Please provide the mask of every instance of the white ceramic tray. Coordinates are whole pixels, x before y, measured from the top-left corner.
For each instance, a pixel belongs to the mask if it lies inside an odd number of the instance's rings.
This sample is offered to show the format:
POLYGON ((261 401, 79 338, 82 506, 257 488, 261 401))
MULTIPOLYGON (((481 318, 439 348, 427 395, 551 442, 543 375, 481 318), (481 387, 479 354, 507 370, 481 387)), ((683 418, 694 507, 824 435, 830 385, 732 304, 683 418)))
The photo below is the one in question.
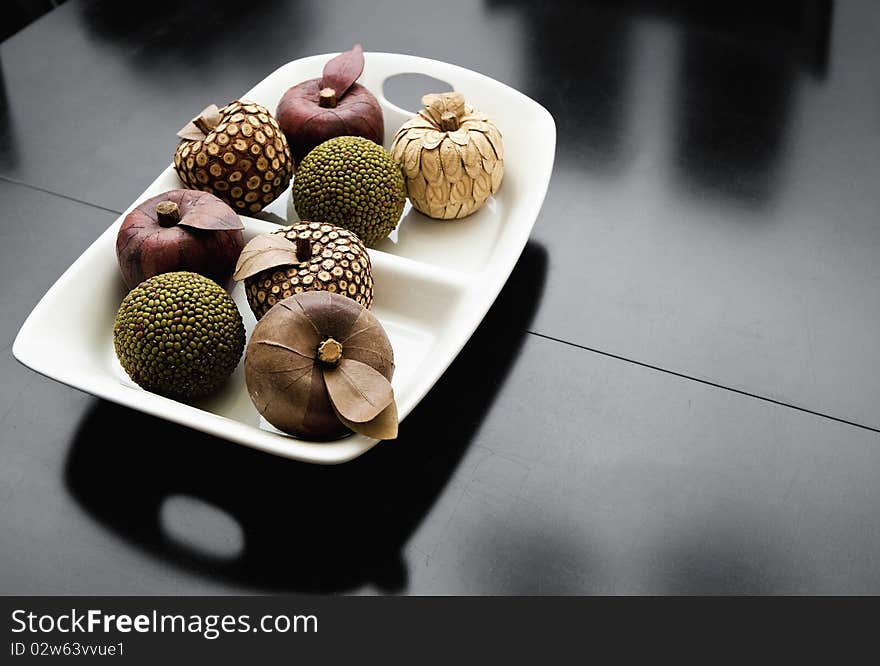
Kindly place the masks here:
MULTIPOLYGON (((395 352, 394 388, 400 419, 405 418, 439 378, 475 330, 509 276, 527 240, 548 186, 555 154, 555 124, 550 114, 539 104, 510 87, 482 75, 451 64, 401 54, 367 53, 364 72, 359 81, 375 94, 384 111, 386 148, 398 127, 415 112, 392 105, 382 94, 386 78, 403 73, 425 74, 445 82, 497 122, 505 143, 505 176, 500 192, 479 212, 461 221, 433 222, 407 206, 396 232, 371 251, 376 298, 372 309, 386 329, 395 352)), ((192 406, 144 391, 130 381, 116 359, 111 338, 115 313, 125 293, 115 255, 115 239, 124 214, 111 225, 52 286, 24 323, 14 343, 13 354, 21 363, 55 380, 128 407, 273 454, 304 461, 328 464, 346 462, 370 449, 377 441, 357 434, 328 444, 298 440, 267 429, 248 398, 241 363, 223 391, 192 406)), ((282 66, 241 97, 274 110, 282 94, 293 84, 318 76, 332 53, 297 60, 282 66)), ((278 227, 265 219, 293 220, 288 191, 255 219, 244 217, 245 240, 278 227)), ((146 198, 182 185, 170 165, 127 210, 146 198)), ((240 284, 232 290, 249 335, 255 323, 240 284)))

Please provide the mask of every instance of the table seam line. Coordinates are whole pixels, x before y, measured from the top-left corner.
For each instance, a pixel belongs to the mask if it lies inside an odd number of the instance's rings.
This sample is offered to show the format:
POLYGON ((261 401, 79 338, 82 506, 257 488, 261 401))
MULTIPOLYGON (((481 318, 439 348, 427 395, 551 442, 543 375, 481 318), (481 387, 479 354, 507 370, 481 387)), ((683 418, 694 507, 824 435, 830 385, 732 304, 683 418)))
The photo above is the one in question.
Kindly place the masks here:
POLYGON ((117 210, 87 201, 68 195, 45 188, 11 178, 5 175, 0 174, 0 180, 16 185, 37 191, 81 204, 118 215, 123 213, 117 210))
POLYGON ((685 374, 677 371, 619 355, 531 330, 527 330, 528 333, 537 337, 636 365, 687 380, 763 401, 779 406, 788 408, 815 416, 876 433, 880 433, 880 429, 786 402, 758 394, 728 386, 709 380, 685 374))

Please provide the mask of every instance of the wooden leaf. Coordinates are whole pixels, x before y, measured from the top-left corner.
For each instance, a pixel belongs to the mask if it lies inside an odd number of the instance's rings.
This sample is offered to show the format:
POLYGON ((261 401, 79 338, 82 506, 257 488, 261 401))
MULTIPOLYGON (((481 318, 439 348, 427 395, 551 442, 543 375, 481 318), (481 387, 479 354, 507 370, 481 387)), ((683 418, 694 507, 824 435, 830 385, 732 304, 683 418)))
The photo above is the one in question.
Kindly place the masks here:
POLYGON ((465 203, 471 200, 472 194, 472 179, 468 177, 465 177, 453 183, 450 195, 450 203, 465 203))
POLYGON ((492 191, 493 193, 497 192, 500 187, 502 181, 503 175, 503 162, 500 161, 496 163, 495 168, 491 175, 492 179, 492 191))
POLYGON ((407 133, 407 128, 405 124, 396 131, 392 138, 391 144, 392 146, 391 153, 394 147, 407 133))
POLYGON ((392 402, 373 419, 363 423, 358 423, 347 420, 334 408, 339 419, 346 427, 358 433, 374 439, 385 440, 395 439, 398 434, 398 414, 396 404, 392 399, 392 402))
POLYGON ((240 281, 268 269, 301 263, 297 257, 296 246, 283 235, 274 233, 267 233, 258 236, 251 240, 244 248, 239 257, 233 277, 236 281, 240 281))
POLYGON ((392 159, 399 165, 403 165, 403 158, 405 150, 409 142, 407 134, 398 134, 392 143, 391 152, 392 159))
POLYGON ((456 130, 458 131, 448 133, 448 136, 452 141, 461 146, 467 146, 469 142, 469 137, 467 131, 463 129, 456 130))
POLYGON ((451 182, 459 180, 463 173, 463 168, 460 155, 456 144, 449 140, 444 140, 440 145, 440 155, 443 171, 447 179, 451 182))
POLYGON ((427 150, 432 150, 438 146, 439 146, 445 137, 445 133, 434 131, 426 131, 421 138, 422 138, 422 147, 427 150))
POLYGON ((295 303, 291 304, 286 299, 278 303, 277 312, 270 318, 263 317, 260 321, 260 340, 263 345, 288 351, 314 363, 318 345, 323 339, 312 321, 295 303))
POLYGON ((211 130, 220 124, 222 118, 220 110, 214 103, 203 110, 176 134, 181 138, 192 140, 203 140, 211 130))
POLYGON ((489 132, 486 133, 486 136, 493 148, 495 153, 499 160, 503 160, 504 154, 503 143, 501 134, 497 127, 492 126, 489 132))
POLYGON ((472 108, 469 108, 467 113, 461 118, 461 124, 466 126, 468 130, 488 131, 485 125, 491 123, 490 119, 486 115, 479 112, 475 112, 472 108))
POLYGON ((465 148, 463 152, 463 162, 466 171, 471 178, 476 178, 483 173, 482 166, 482 157, 480 154, 478 149, 474 143, 470 142, 465 148))
POLYGON ((176 203, 187 213, 182 216, 178 225, 208 231, 243 230, 244 226, 237 214, 226 204, 215 196, 202 192, 186 191, 176 203))
POLYGON ((423 109, 418 112, 417 116, 407 122, 413 123, 413 126, 422 127, 429 129, 438 129, 439 125, 439 115, 436 120, 434 118, 428 109, 423 109))
POLYGON ((205 139, 207 135, 191 121, 177 132, 177 136, 183 139, 195 141, 199 141, 205 139))
POLYGON ((471 140, 477 148, 484 159, 495 159, 496 157, 494 150, 492 146, 484 134, 480 132, 475 131, 470 133, 471 140))
POLYGON ((404 149, 403 162, 402 166, 407 176, 414 177, 420 173, 420 167, 421 147, 419 141, 410 141, 404 149))
POLYGON ((346 358, 366 363, 384 375, 394 374, 394 359, 393 350, 378 320, 364 309, 352 325, 347 335, 340 340, 344 348, 344 354, 346 358))
POLYGON ((423 176, 420 174, 407 179, 407 191, 410 198, 420 202, 425 200, 425 196, 427 183, 423 176))
POLYGON ((316 369, 315 350, 320 338, 312 323, 299 309, 294 310, 281 304, 272 311, 272 316, 263 317, 255 328, 246 352, 245 373, 249 393, 258 411, 276 427, 289 432, 297 432, 304 420, 310 401, 316 369))
POLYGON ((298 368, 278 368, 273 357, 262 358, 259 351, 249 351, 247 372, 260 373, 260 382, 250 381, 249 386, 251 399, 258 412, 279 428, 296 430, 302 424, 308 407, 313 375, 316 371, 314 363, 298 368))
POLYGON ((421 112, 409 120, 403 127, 407 129, 407 130, 412 129, 435 130, 437 129, 436 125, 431 121, 429 117, 426 118, 421 112))
POLYGON ((428 200, 432 205, 445 206, 445 205, 449 198, 450 189, 448 183, 442 178, 436 183, 429 183, 426 189, 426 195, 428 200))
POLYGON ((233 230, 243 230, 244 226, 240 219, 236 216, 236 221, 226 217, 219 217, 206 210, 204 211, 192 212, 189 216, 182 218, 179 223, 180 226, 212 231, 233 230))
POLYGON ((298 308, 322 335, 322 341, 328 337, 332 337, 341 343, 345 339, 359 318, 363 315, 365 308, 359 304, 353 299, 326 291, 307 291, 294 297, 289 301, 291 308, 298 308))
POLYGON ((472 118, 474 119, 468 119, 462 122, 462 125, 466 125, 466 129, 469 131, 477 131, 485 133, 489 131, 492 126, 489 122, 472 118))
POLYGON ((393 401, 393 390, 389 381, 375 369, 361 362, 344 358, 334 367, 324 368, 324 380, 333 406, 342 417, 355 423, 364 423, 373 419, 393 401))
POLYGON ((435 218, 442 219, 445 212, 445 206, 443 202, 439 200, 434 200, 428 199, 428 212, 429 216, 435 218))
POLYGON ((433 150, 421 150, 421 167, 422 173, 429 184, 435 184, 440 182, 443 178, 443 173, 441 163, 440 152, 437 148, 433 150))
POLYGON ((416 139, 421 139, 428 134, 436 131, 431 128, 427 128, 411 127, 406 131, 407 138, 411 140, 416 139))
POLYGON ((444 211, 444 219, 455 219, 461 216, 461 213, 465 208, 463 204, 459 203, 448 203, 444 211))
POLYGON ((481 201, 488 197, 491 193, 491 187, 492 185, 490 176, 484 172, 481 171, 480 175, 474 179, 473 186, 473 193, 474 199, 481 201))
POLYGON ((363 50, 360 44, 355 44, 351 50, 343 53, 330 60, 323 69, 322 88, 330 88, 335 91, 337 98, 341 98, 362 73, 364 66, 363 50))
POLYGON ((222 111, 214 104, 210 104, 202 110, 194 120, 197 125, 207 124, 210 129, 212 129, 221 123, 222 117, 222 111))

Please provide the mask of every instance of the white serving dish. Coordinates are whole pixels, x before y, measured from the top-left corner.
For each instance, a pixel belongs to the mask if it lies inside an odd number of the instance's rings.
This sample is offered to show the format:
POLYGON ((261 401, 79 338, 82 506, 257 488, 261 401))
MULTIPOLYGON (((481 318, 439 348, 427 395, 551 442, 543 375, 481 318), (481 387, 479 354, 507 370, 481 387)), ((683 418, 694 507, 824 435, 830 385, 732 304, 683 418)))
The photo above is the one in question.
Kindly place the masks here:
MULTIPOLYGON (((393 384, 401 420, 406 417, 439 378, 475 330, 509 276, 529 236, 548 187, 555 154, 555 124, 550 114, 539 104, 515 90, 485 76, 451 64, 400 54, 368 53, 360 82, 375 94, 385 114, 386 149, 397 128, 416 111, 398 108, 383 97, 383 83, 388 77, 405 73, 424 74, 446 82, 496 121, 505 142, 505 176, 500 192, 480 212, 457 222, 433 222, 407 206, 402 221, 392 236, 370 251, 374 271, 375 301, 372 309, 387 330, 395 353, 396 369, 393 384)), ((241 364, 222 392, 196 404, 186 404, 144 391, 129 380, 115 357, 111 335, 115 313, 125 293, 115 255, 115 240, 123 214, 57 280, 27 318, 14 342, 13 354, 21 363, 46 376, 108 400, 266 452, 303 461, 328 464, 345 462, 369 450, 377 441, 357 434, 328 444, 303 441, 280 434, 265 425, 248 398, 241 364)), ((243 96, 273 111, 288 86, 319 75, 330 54, 303 58, 280 67, 243 96)), ((146 198, 183 185, 170 165, 127 210, 146 198)), ((289 191, 259 216, 268 219, 295 219, 295 213, 288 214, 289 191)), ((243 217, 246 241, 260 233, 277 228, 271 221, 243 217)), ((250 333, 255 323, 240 284, 231 291, 250 333)))

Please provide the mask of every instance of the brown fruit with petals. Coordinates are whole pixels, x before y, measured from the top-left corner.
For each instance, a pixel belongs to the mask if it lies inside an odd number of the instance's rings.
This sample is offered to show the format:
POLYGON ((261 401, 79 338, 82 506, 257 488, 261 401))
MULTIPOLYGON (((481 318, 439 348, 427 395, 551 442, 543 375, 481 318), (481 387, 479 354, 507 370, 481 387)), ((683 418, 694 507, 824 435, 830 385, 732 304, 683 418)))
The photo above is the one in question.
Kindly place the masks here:
POLYGON ((246 351, 245 377, 250 397, 260 414, 275 427, 297 437, 316 440, 329 440, 345 436, 350 430, 378 439, 391 439, 397 436, 397 413, 391 381, 394 369, 393 351, 385 331, 374 315, 351 299, 328 292, 306 292, 278 302, 256 325, 246 351))

